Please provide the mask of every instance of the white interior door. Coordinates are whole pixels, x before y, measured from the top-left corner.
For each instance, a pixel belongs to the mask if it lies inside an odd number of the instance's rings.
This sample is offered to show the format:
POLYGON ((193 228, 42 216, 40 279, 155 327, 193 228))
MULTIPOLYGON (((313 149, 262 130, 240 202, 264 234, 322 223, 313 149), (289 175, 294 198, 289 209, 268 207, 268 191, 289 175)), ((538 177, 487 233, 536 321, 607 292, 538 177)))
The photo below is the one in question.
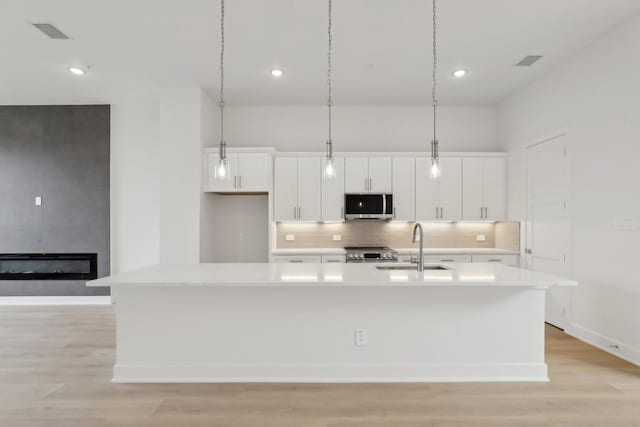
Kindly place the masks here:
POLYGON ((297 191, 298 183, 297 168, 298 162, 296 158, 290 157, 276 157, 274 163, 274 217, 276 221, 293 221, 297 219, 297 191))
MULTIPOLYGON (((559 136, 550 140, 528 147, 526 155, 527 176, 526 181, 526 246, 525 255, 527 268, 566 277, 570 276, 569 263, 570 225, 566 203, 568 192, 568 164, 566 156, 566 136, 559 136)), ((570 289, 563 287, 554 287, 547 290, 546 305, 546 321, 564 330, 568 324, 570 301, 570 289)))
POLYGON ((364 193, 368 191, 368 157, 345 157, 345 193, 364 193))
POLYGON ((368 162, 369 176, 369 192, 374 193, 391 193, 392 189, 392 171, 391 158, 387 157, 370 157, 368 162))
POLYGON ((395 220, 402 221, 415 221, 415 159, 412 157, 393 157, 392 169, 393 203, 394 209, 393 214, 395 220))
POLYGON ((441 177, 437 180, 438 190, 438 205, 440 209, 440 219, 444 220, 457 221, 462 219, 462 160, 459 158, 450 158, 444 157, 440 159, 441 169, 441 177))

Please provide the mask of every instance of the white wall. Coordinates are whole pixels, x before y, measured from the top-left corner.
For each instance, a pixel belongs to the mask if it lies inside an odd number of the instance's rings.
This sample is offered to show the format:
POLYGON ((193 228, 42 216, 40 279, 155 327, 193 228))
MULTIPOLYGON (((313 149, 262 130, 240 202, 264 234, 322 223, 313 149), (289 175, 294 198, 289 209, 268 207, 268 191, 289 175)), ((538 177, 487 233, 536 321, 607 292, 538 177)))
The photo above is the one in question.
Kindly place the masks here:
MULTIPOLYGON (((220 245, 216 245, 216 236, 214 227, 216 223, 215 204, 215 200, 210 194, 200 191, 200 230, 199 234, 200 244, 200 249, 199 262, 214 262, 216 258, 216 251, 220 245)), ((218 146, 220 137, 219 132, 220 127, 219 112, 220 111, 217 105, 211 97, 203 93, 201 99, 201 152, 202 154, 204 148, 209 147, 218 146)), ((203 157, 201 154, 200 164, 202 175, 204 166, 205 168, 203 157)))
MULTIPOLYGON (((431 108, 423 107, 341 106, 333 108, 333 138, 336 151, 422 151, 428 148, 433 133, 431 108)), ((328 128, 327 107, 319 106, 260 106, 256 107, 227 107, 225 115, 225 132, 228 145, 245 146, 275 147, 280 151, 324 151, 328 128)), ((495 108, 490 107, 439 107, 438 136, 441 143, 441 151, 498 151, 498 145, 495 108)))
POLYGON ((158 126, 159 114, 158 99, 154 96, 139 96, 124 100, 111 106, 111 116, 111 270, 112 274, 159 263, 159 209, 160 187, 158 183, 160 170, 159 165, 159 153, 157 145, 159 132, 158 126))
POLYGON ((569 129, 571 177, 569 208, 572 224, 572 275, 581 285, 572 295, 571 306, 572 333, 609 349, 611 345, 619 344, 620 350, 614 352, 640 363, 640 277, 637 273, 640 243, 640 233, 636 231, 617 231, 613 229, 614 216, 639 218, 640 214, 640 169, 637 162, 640 157, 640 48, 640 17, 636 17, 545 76, 503 102, 498 109, 499 136, 502 146, 509 151, 509 214, 512 219, 521 219, 523 215, 521 191, 524 173, 521 156, 526 143, 562 127, 569 129))

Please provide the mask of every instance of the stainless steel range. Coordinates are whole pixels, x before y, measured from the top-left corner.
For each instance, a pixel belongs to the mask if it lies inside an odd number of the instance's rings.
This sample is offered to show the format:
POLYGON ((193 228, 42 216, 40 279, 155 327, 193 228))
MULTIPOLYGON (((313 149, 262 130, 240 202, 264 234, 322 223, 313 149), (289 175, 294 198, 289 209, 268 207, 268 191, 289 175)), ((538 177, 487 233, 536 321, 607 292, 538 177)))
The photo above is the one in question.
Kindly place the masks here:
POLYGON ((345 247, 346 255, 346 262, 351 263, 382 262, 397 262, 398 260, 396 251, 388 247, 345 247))

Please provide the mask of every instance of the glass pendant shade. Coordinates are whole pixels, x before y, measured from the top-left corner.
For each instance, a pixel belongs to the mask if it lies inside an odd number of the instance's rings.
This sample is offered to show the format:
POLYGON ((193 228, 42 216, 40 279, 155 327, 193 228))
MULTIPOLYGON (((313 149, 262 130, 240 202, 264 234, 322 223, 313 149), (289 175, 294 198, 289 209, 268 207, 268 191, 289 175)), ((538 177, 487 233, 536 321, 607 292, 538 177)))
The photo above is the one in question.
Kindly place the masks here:
POLYGON ((327 146, 326 151, 326 157, 324 170, 324 174, 325 178, 331 179, 336 177, 336 172, 334 160, 333 155, 332 141, 327 141, 326 146, 327 146))
POLYGON ((219 158, 216 166, 215 167, 215 171, 214 178, 217 180, 226 180, 230 178, 229 170, 226 151, 226 142, 222 141, 219 148, 219 158))
POLYGON ((431 141, 431 163, 430 174, 431 178, 436 179, 440 177, 441 173, 440 163, 439 158, 439 141, 435 139, 431 141))

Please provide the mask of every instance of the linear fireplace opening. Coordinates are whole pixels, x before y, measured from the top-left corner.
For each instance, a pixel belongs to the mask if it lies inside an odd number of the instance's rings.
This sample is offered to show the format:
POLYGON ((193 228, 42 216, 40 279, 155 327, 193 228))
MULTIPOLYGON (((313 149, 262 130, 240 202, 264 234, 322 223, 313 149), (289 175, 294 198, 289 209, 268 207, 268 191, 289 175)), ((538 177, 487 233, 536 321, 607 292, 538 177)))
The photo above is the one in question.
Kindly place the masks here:
POLYGON ((97 278, 97 253, 23 253, 19 254, 0 254, 0 280, 92 280, 97 278))

